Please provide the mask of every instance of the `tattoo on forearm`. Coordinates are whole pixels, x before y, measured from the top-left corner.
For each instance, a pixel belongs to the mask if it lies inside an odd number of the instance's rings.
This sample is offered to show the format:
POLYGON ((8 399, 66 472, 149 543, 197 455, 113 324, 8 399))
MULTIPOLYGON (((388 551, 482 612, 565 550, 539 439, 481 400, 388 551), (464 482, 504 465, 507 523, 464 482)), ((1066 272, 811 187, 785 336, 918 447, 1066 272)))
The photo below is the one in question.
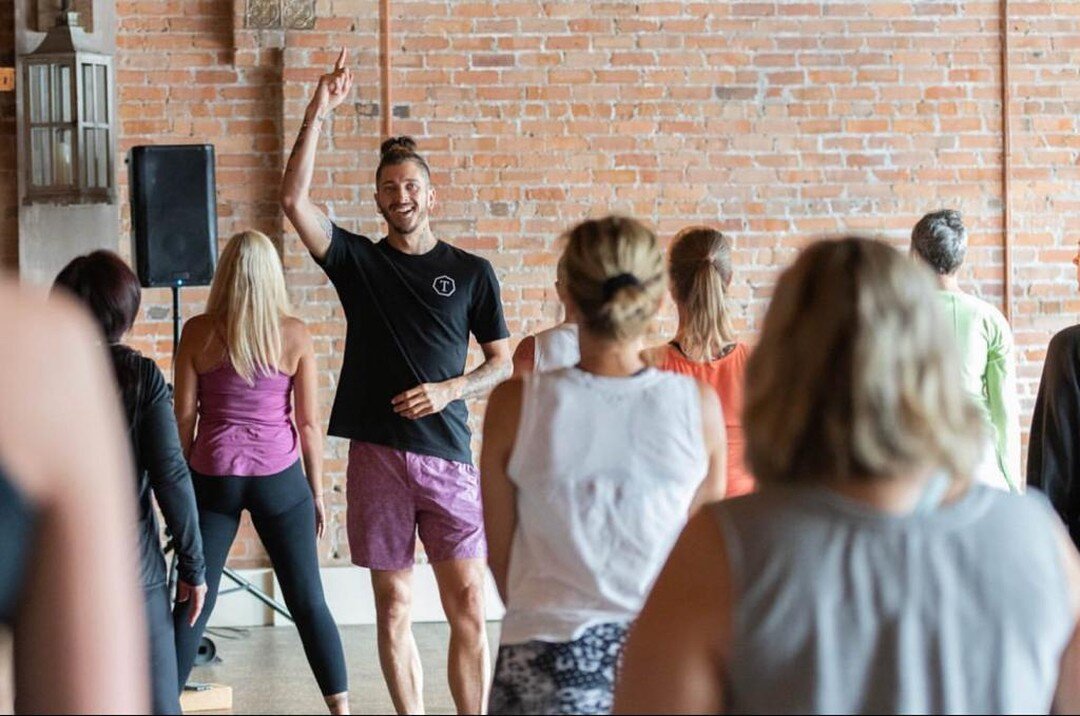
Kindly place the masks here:
POLYGON ((471 398, 488 394, 497 384, 508 378, 512 371, 511 361, 507 360, 493 362, 489 360, 471 372, 464 375, 465 387, 460 398, 466 400, 471 398))
POLYGON ((303 124, 300 129, 291 151, 290 154, 286 169, 286 173, 293 171, 293 162, 304 140, 308 128, 307 124, 303 124))

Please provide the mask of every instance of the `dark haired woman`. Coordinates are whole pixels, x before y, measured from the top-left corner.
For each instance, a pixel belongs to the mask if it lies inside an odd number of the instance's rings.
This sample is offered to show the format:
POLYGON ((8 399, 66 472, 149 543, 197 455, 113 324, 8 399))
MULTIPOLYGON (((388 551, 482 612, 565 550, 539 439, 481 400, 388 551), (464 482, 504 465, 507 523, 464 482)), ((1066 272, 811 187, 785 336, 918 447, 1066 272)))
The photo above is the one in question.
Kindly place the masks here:
POLYGON ((428 166, 409 137, 396 137, 383 142, 376 178, 375 202, 387 225, 387 236, 377 242, 335 226, 311 200, 309 192, 321 124, 349 93, 352 78, 343 49, 333 72, 321 76, 282 180, 281 204, 306 247, 330 279, 340 296, 347 323, 345 351, 329 427, 330 435, 351 439, 347 470, 347 526, 352 562, 372 570, 380 660, 396 710, 415 714, 423 708, 421 667, 410 624, 411 578, 417 532, 434 571, 450 627, 449 686, 459 713, 478 713, 484 705, 488 660, 484 621, 485 545, 478 476, 472 462, 466 400, 484 395, 511 371, 510 350, 495 271, 487 260, 435 238, 428 219, 437 197, 428 166), (477 340, 485 359, 475 370, 465 372, 470 336, 477 340))
POLYGON ((108 345, 115 377, 119 386, 136 467, 135 484, 138 494, 141 579, 143 585, 151 644, 151 677, 154 714, 180 713, 174 635, 167 586, 167 574, 151 493, 157 502, 174 539, 179 575, 177 601, 191 601, 190 620, 197 619, 205 597, 204 564, 195 498, 189 471, 181 451, 169 388, 157 364, 119 342, 135 321, 142 296, 137 277, 118 255, 107 251, 96 251, 73 260, 61 270, 54 283, 54 290, 64 290, 83 303, 95 318, 108 345))

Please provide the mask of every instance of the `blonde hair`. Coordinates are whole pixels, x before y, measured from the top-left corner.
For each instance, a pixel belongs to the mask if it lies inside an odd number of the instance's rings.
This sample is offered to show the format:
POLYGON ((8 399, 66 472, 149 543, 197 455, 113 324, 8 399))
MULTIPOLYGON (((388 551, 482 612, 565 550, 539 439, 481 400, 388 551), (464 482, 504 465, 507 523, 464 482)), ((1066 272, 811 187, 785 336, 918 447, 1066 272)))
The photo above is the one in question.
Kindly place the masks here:
POLYGON ((724 346, 734 341, 735 337, 726 301, 726 290, 732 281, 731 242, 723 233, 708 227, 697 226, 684 229, 676 235, 669 253, 669 271, 673 297, 684 310, 685 325, 680 326, 685 342, 682 349, 690 355, 707 359, 718 354, 724 346))
POLYGON ((575 305, 581 322, 587 330, 602 338, 624 340, 635 338, 642 334, 659 307, 666 285, 663 256, 656 236, 639 222, 629 217, 611 216, 600 219, 584 221, 566 234, 567 243, 562 260, 567 293, 575 305))
POLYGON ((811 244, 780 278, 764 321, 760 342, 747 365, 747 388, 743 419, 747 460, 754 474, 764 483, 818 482, 832 479, 870 481, 921 468, 944 468, 956 479, 969 479, 979 458, 982 444, 982 426, 976 406, 964 393, 953 339, 938 313, 931 273, 883 243, 857 237, 811 244))
POLYGON ((291 312, 280 258, 271 240, 261 232, 250 230, 233 235, 221 255, 211 288, 206 311, 223 331, 228 358, 236 372, 249 384, 253 384, 256 372, 268 375, 281 367, 283 345, 281 323, 291 312))

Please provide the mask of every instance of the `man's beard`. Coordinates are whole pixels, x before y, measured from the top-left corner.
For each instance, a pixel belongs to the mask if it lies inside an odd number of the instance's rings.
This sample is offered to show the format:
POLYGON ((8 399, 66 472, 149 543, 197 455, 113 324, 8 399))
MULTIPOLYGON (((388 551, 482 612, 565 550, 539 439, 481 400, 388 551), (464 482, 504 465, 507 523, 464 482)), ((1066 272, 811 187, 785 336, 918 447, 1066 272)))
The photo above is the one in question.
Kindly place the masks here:
POLYGON ((380 206, 380 212, 387 223, 392 227, 394 231, 401 235, 408 235, 414 232, 421 227, 428 214, 426 208, 416 207, 412 214, 407 216, 400 216, 395 213, 380 206))

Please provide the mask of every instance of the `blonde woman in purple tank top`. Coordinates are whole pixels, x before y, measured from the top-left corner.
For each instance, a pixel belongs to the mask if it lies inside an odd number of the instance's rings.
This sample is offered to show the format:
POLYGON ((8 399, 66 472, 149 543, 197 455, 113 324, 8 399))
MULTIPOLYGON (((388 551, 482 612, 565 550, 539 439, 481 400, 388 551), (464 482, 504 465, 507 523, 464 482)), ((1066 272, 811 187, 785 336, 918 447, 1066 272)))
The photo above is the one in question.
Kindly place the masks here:
POLYGON ((283 597, 297 626, 314 675, 331 713, 348 713, 347 677, 340 637, 323 595, 316 544, 326 526, 322 491, 322 437, 315 358, 311 338, 304 323, 291 315, 279 254, 267 236, 252 230, 233 235, 221 256, 205 313, 187 321, 177 355, 175 407, 182 448, 191 468, 199 510, 209 590, 202 615, 192 628, 184 617, 186 605, 178 607, 175 618, 180 687, 186 682, 201 635, 214 606, 222 572, 243 511, 248 510, 282 587, 283 597))

